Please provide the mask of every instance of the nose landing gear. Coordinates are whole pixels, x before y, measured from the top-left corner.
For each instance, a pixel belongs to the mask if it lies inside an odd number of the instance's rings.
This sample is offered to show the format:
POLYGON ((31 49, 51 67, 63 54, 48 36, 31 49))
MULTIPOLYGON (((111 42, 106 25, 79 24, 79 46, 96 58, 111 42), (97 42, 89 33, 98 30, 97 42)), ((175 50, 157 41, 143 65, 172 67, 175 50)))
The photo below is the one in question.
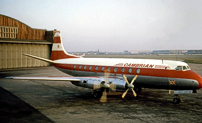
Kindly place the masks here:
POLYGON ((181 102, 180 97, 178 94, 176 95, 174 96, 176 96, 173 100, 174 105, 175 104, 179 104, 181 102))

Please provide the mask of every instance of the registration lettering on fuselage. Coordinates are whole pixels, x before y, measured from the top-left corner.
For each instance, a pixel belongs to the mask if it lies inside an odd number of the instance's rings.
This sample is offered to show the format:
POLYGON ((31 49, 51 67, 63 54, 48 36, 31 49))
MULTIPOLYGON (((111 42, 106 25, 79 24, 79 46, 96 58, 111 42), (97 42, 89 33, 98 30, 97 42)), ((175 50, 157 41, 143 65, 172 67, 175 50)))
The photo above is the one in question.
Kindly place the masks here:
POLYGON ((122 66, 126 67, 130 67, 143 68, 153 68, 154 66, 154 64, 142 64, 128 63, 119 63, 114 66, 119 66, 124 67, 122 66))

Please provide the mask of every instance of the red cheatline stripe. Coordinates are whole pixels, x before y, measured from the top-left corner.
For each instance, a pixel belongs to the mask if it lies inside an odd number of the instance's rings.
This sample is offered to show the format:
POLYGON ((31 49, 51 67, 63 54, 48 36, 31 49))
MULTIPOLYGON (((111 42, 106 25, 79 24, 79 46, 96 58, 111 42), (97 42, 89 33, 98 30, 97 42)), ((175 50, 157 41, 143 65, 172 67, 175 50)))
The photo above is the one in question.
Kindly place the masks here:
MULTIPOLYGON (((140 73, 138 75, 147 76, 162 77, 175 78, 192 79, 197 80, 199 83, 199 88, 202 88, 202 83, 200 83, 202 80, 202 78, 197 74, 194 71, 190 70, 186 71, 168 70, 163 69, 145 68, 138 68, 140 69, 140 73)), ((101 69, 103 66, 98 66, 98 70, 97 71, 95 70, 96 66, 96 65, 81 65, 81 68, 80 70, 79 67, 80 65, 76 65, 76 68, 74 68, 74 64, 56 64, 53 66, 64 69, 73 70, 91 72, 98 72, 105 73, 101 69), (90 71, 89 68, 91 66, 92 66, 92 69, 90 71), (86 66, 86 70, 84 70, 84 66, 86 66)), ((114 70, 115 66, 105 66, 104 65, 105 69, 108 69, 106 68, 110 67, 110 73, 115 74, 126 74, 137 75, 136 71, 138 69, 136 68, 132 68, 132 72, 130 73, 128 73, 128 69, 131 67, 124 67, 125 71, 122 73, 121 70, 123 67, 115 67, 117 68, 117 72, 114 72, 114 70)))

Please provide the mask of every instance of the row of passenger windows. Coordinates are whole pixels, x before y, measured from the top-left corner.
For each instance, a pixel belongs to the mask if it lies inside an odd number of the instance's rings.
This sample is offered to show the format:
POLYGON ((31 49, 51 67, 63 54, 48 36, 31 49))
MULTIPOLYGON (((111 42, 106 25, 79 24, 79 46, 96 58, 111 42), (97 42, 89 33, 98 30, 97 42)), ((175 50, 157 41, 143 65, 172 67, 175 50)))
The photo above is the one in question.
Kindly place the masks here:
MULTIPOLYGON (((88 66, 90 67, 88 69, 87 66, 83 66, 83 69, 86 70, 87 70, 87 69, 91 71, 92 70, 92 66, 88 66)), ((128 71, 128 73, 131 73, 132 72, 132 68, 129 68, 128 71)), ((117 67, 116 67, 112 70, 115 72, 117 72, 117 67)), ((105 69, 105 67, 101 67, 101 71, 104 71, 105 69)), ((110 67, 107 67, 107 68, 108 73, 111 69, 110 67)), ((122 74, 125 70, 124 68, 121 68, 121 69, 122 74)), ((95 69, 95 71, 98 71, 98 66, 96 66, 95 69)), ((82 65, 79 65, 79 71, 82 67, 82 65)), ((76 69, 76 65, 74 65, 74 69, 76 69)))

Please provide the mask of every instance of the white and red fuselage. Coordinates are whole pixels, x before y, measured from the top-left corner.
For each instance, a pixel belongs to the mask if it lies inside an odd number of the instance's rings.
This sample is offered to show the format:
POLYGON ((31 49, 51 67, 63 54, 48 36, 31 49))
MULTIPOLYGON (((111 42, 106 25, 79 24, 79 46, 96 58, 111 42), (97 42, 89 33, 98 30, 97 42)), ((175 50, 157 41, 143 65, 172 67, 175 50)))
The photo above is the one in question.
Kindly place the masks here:
POLYGON ((133 85, 138 88, 140 87, 151 88, 163 89, 182 90, 194 90, 202 88, 202 78, 198 74, 191 70, 188 64, 179 61, 163 60, 141 59, 135 59, 101 58, 85 58, 66 53, 63 47, 61 36, 58 31, 54 36, 54 40, 52 48, 51 58, 53 66, 64 72, 73 76, 79 76, 79 79, 81 79, 80 83, 71 82, 74 84, 80 86, 89 88, 93 87, 94 81, 99 81, 100 83, 103 76, 107 69, 110 73, 109 81, 114 82, 119 89, 124 89, 126 83, 123 79, 123 75, 127 76, 129 82, 134 78, 137 74, 138 76, 133 85))

